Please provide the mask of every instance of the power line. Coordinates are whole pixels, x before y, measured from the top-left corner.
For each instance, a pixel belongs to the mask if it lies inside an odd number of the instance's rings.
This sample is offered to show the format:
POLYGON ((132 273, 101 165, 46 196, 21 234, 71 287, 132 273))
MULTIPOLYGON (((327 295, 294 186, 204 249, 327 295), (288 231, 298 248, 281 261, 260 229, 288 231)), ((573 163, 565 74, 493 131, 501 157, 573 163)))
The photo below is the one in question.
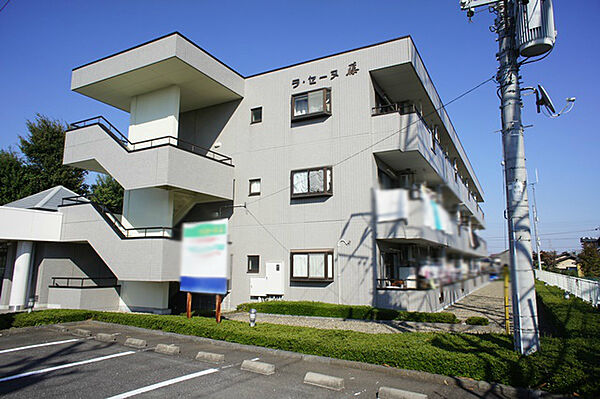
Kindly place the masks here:
MULTIPOLYGON (((557 232, 545 233, 540 234, 540 236, 545 236, 556 235, 567 234, 578 233, 594 231, 599 231, 600 227, 597 227, 597 228, 582 230, 557 232)), ((495 236, 497 237, 490 237, 484 238, 487 240, 497 240, 504 239, 504 237, 499 237, 495 236)))
POLYGON ((2 12, 2 9, 3 11, 5 7, 9 4, 10 0, 7 0, 5 4, 0 8, 0 12, 2 12))
POLYGON ((282 243, 277 238, 259 219, 255 216, 251 210, 246 207, 246 209, 249 213, 254 219, 271 237, 287 252, 290 250, 282 243))

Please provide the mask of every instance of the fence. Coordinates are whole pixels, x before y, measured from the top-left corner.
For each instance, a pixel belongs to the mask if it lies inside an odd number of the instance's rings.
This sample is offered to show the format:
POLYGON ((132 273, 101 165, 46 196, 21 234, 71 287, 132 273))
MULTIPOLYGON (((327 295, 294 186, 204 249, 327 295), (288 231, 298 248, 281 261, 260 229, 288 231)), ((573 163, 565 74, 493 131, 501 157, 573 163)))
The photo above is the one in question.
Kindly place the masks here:
POLYGON ((565 275, 541 270, 535 270, 535 275, 537 279, 551 285, 559 287, 567 292, 580 298, 585 301, 590 303, 594 306, 598 306, 600 303, 600 282, 565 275))

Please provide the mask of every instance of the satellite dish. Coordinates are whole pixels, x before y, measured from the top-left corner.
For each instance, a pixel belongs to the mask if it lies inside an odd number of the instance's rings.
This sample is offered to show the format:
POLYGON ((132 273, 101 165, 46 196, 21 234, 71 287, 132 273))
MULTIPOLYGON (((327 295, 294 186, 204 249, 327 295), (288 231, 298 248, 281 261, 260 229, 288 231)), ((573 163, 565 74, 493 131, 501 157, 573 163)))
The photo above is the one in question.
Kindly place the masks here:
POLYGON ((537 112, 540 113, 540 106, 544 106, 545 107, 549 110, 551 114, 555 114, 556 112, 555 108, 551 99, 549 95, 542 85, 538 85, 538 89, 536 92, 536 98, 537 112))

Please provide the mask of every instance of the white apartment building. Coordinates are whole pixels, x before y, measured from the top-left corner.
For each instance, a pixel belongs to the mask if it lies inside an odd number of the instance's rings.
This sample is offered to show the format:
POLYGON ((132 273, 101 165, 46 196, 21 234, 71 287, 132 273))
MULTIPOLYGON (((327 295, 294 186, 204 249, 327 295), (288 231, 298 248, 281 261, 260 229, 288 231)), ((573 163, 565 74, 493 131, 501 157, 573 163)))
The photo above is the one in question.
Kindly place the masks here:
MULTIPOLYGON (((486 243, 475 233, 484 227, 482 188, 410 36, 404 37, 244 77, 177 32, 73 69, 71 90, 129 113, 130 124, 122 133, 102 116, 73 123, 65 138, 64 164, 113 176, 125 189, 122 214, 116 214, 59 186, 0 208, 0 240, 9 242, 0 301, 0 307, 78 308, 166 313, 180 311, 184 294, 178 288, 182 223, 229 218, 229 293, 223 302, 226 310, 252 300, 308 300, 437 312, 484 281, 478 270, 478 259, 487 255, 486 243)), ((195 295, 201 306, 210 306, 212 298, 195 295)))

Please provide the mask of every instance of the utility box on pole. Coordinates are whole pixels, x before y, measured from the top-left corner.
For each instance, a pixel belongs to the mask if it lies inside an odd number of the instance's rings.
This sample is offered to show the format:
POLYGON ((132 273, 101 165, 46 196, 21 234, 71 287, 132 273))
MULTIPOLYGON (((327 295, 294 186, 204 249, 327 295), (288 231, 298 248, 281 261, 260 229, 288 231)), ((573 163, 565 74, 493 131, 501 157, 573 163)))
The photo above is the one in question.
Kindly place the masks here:
POLYGON ((515 5, 516 9, 516 28, 517 44, 521 55, 525 57, 531 57, 543 55, 552 49, 555 42, 556 34, 554 22, 553 5, 551 0, 529 0, 525 5, 523 1, 517 1, 515 5))

